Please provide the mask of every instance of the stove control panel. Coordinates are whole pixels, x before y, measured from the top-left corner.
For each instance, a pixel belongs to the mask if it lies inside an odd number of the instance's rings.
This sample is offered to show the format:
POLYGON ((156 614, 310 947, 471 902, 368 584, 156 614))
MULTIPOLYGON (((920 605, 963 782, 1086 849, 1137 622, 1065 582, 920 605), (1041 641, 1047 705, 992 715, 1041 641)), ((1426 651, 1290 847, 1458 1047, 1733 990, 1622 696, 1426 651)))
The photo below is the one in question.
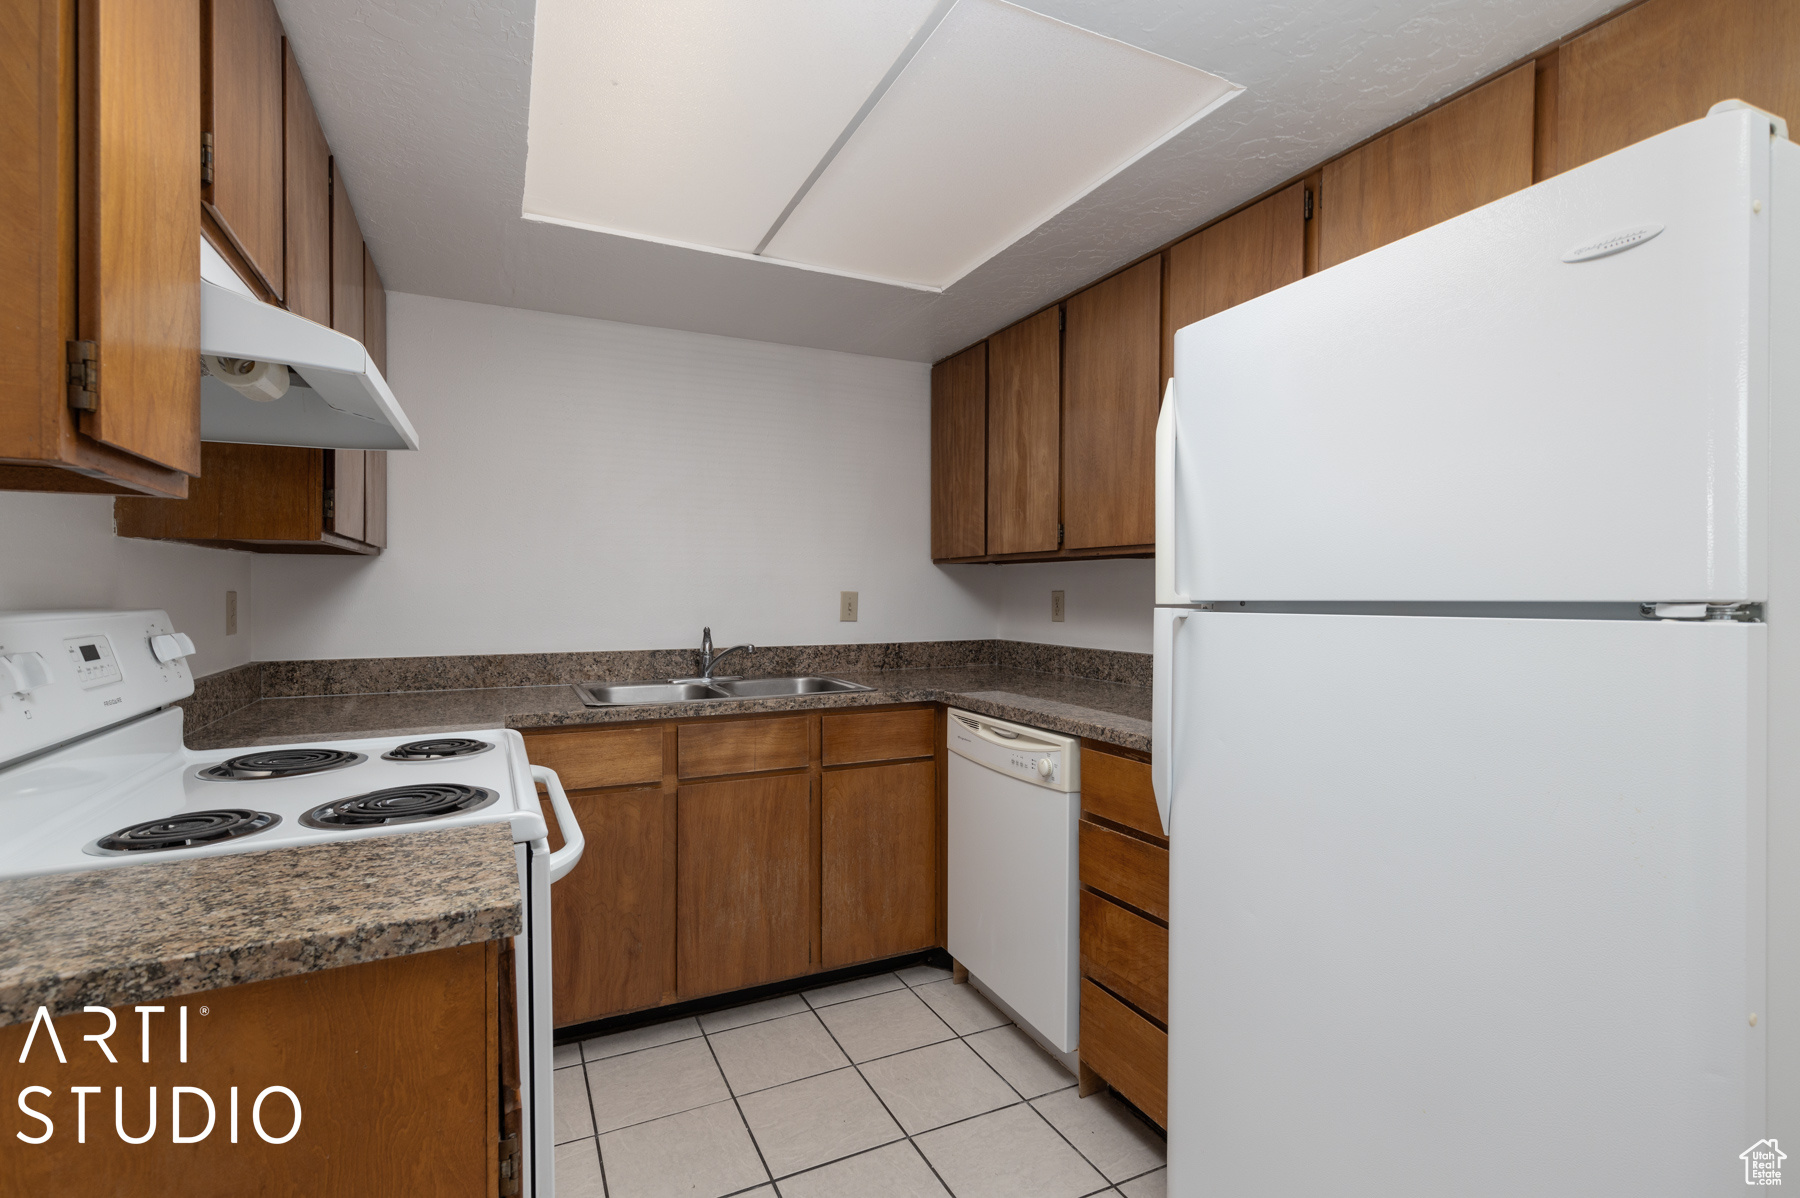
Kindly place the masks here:
POLYGON ((172 704, 193 693, 193 678, 186 659, 193 647, 161 611, 0 612, 0 765, 172 704))
POLYGON ((104 635, 65 638, 65 646, 77 683, 85 689, 89 689, 122 681, 122 675, 108 638, 104 635))

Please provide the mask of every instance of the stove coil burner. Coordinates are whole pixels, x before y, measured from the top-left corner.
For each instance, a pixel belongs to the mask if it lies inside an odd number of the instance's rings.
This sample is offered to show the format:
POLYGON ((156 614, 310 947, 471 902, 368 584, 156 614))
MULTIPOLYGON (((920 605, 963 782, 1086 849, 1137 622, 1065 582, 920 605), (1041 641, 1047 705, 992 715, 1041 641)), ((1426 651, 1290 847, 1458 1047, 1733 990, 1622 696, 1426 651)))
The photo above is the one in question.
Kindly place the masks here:
POLYGON ((138 824, 120 830, 96 842, 97 850, 109 853, 155 852, 207 845, 254 834, 272 828, 280 822, 280 816, 272 813, 241 809, 220 809, 192 813, 138 824))
POLYGON ((345 768, 366 760, 365 754, 326 748, 298 748, 243 755, 197 771, 199 777, 211 780, 255 780, 301 776, 345 768))
POLYGON ((384 760, 407 762, 432 761, 471 756, 488 751, 494 747, 492 743, 471 738, 441 738, 407 742, 382 755, 384 760))
POLYGON ((321 829, 376 827, 431 820, 482 809, 495 802, 499 796, 492 789, 458 784, 426 784, 382 789, 314 808, 303 815, 300 821, 305 826, 321 829))

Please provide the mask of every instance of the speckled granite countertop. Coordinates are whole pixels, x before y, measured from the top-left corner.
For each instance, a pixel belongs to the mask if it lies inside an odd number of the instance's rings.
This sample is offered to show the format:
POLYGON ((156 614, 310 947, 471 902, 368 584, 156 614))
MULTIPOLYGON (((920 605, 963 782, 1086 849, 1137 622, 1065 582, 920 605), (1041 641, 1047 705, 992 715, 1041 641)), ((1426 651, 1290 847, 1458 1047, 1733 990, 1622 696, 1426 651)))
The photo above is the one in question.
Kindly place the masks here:
POLYGON ((156 999, 512 936, 522 928, 521 897, 509 825, 486 825, 361 838, 334 843, 0 881, 0 1026, 29 1021, 40 1003, 59 1015, 92 1005, 152 1002, 156 999))
POLYGON ((189 746, 197 750, 387 735, 423 735, 499 727, 526 729, 789 710, 861 707, 900 703, 940 702, 996 717, 1146 752, 1150 747, 1150 692, 1147 688, 998 666, 833 672, 832 676, 870 686, 872 691, 766 699, 739 699, 609 708, 587 708, 570 686, 537 686, 261 699, 189 735, 189 746))

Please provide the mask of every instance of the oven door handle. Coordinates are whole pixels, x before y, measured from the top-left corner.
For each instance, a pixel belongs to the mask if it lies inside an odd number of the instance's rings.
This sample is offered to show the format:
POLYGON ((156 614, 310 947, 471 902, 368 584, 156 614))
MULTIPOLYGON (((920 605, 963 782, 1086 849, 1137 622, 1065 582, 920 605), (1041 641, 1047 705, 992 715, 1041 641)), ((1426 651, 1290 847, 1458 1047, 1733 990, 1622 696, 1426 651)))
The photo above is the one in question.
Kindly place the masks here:
POLYGON ((533 765, 531 770, 533 778, 548 792, 564 842, 563 848, 551 853, 548 859, 549 879, 552 884, 567 875, 579 861, 585 848, 585 839, 559 778, 554 771, 545 767, 533 765))

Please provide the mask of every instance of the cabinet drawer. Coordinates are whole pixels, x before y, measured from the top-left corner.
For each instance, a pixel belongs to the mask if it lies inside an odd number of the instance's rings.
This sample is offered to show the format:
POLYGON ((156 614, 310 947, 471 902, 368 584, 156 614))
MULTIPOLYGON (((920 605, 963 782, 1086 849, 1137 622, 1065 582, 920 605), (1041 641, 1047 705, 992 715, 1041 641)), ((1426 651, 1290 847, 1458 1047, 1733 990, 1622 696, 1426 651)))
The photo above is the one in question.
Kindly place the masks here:
POLYGON ((809 761, 809 740, 806 716, 683 725, 678 730, 679 776, 686 778, 804 767, 809 761))
POLYGON ((1085 820, 1079 823, 1080 882, 1162 919, 1168 919, 1169 857, 1167 849, 1085 820))
POLYGON ((1159 838, 1165 837, 1151 784, 1149 765, 1145 762, 1086 749, 1081 758, 1082 809, 1084 813, 1108 820, 1159 838))
POLYGON ((823 764, 830 765, 903 759, 930 756, 935 750, 935 711, 927 709, 825 715, 822 720, 823 764))
POLYGON ((1089 890, 1080 894, 1080 951, 1082 972, 1163 1022, 1167 1021, 1169 930, 1089 890))
POLYGON ((1110 1085, 1160 1125, 1167 1127, 1167 1033, 1085 978, 1081 984, 1081 1040, 1079 1054, 1083 1062, 1105 1079, 1110 1085))
POLYGON ((661 782, 663 775, 663 733, 661 725, 640 725, 628 727, 534 734, 525 737, 529 761, 555 771, 566 790, 661 782))

